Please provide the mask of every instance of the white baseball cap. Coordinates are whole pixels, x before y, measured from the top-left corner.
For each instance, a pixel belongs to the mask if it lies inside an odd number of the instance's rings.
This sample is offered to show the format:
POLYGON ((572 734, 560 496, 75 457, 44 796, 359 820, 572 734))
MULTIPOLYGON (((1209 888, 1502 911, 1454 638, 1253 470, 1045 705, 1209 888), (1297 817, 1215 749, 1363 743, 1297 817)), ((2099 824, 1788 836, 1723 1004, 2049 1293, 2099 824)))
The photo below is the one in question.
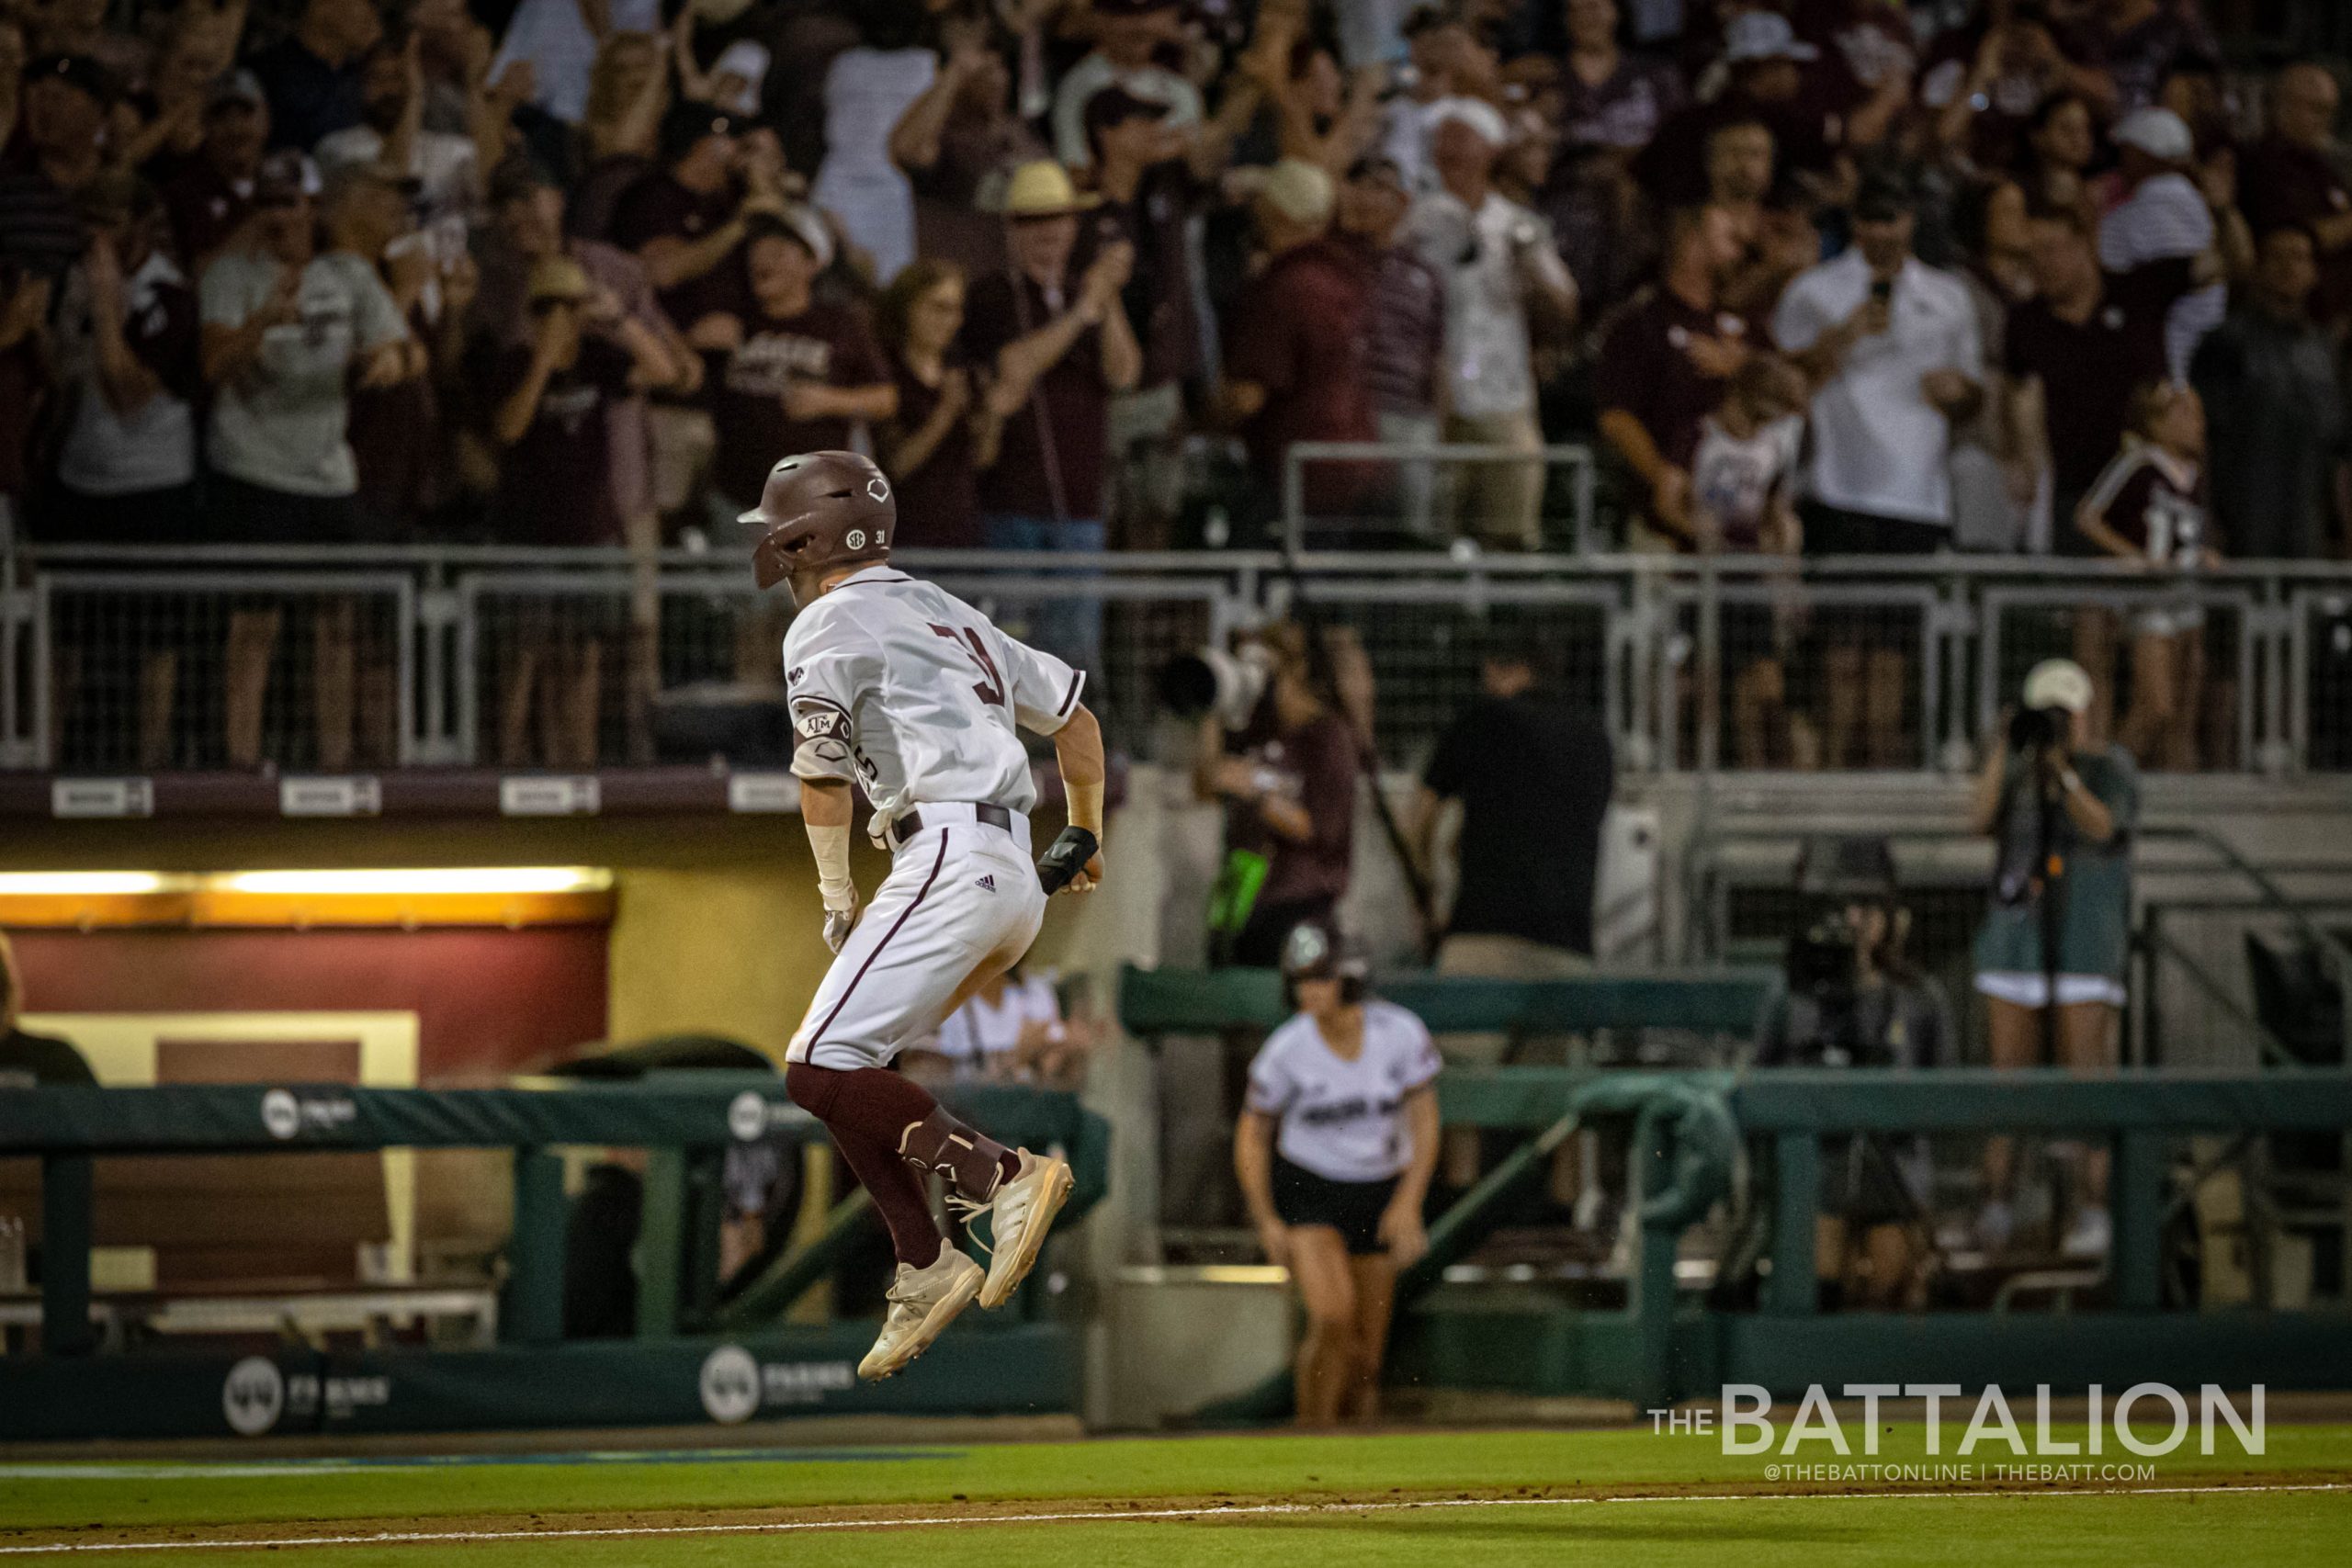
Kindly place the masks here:
POLYGON ((754 118, 759 112, 765 77, 772 62, 767 47, 752 39, 738 39, 727 44, 707 74, 712 78, 731 73, 748 84, 734 100, 722 106, 736 113, 754 118))
POLYGON ((1511 140, 1508 125, 1500 111, 1482 99, 1453 95, 1434 100, 1424 108, 1424 126, 1432 138, 1440 126, 1450 120, 1462 122, 1492 147, 1499 149, 1509 145, 1511 140))
POLYGON ((1724 62, 1728 63, 1781 59, 1801 62, 1817 60, 1820 51, 1815 45, 1797 39, 1788 18, 1773 11, 1747 11, 1733 18, 1725 29, 1724 62))
POLYGON ((2194 140, 2189 127, 2177 113, 2163 107, 2150 106, 2125 116, 2109 133, 2116 145, 2136 149, 2150 157, 2169 162, 2186 161, 2194 155, 2194 140))
POLYGON ((2074 713, 2085 712, 2090 706, 2093 694, 2091 677, 2079 664, 2068 659, 2051 659, 2035 665, 2027 676, 2022 694, 2024 706, 2029 709, 2059 708, 2074 713))

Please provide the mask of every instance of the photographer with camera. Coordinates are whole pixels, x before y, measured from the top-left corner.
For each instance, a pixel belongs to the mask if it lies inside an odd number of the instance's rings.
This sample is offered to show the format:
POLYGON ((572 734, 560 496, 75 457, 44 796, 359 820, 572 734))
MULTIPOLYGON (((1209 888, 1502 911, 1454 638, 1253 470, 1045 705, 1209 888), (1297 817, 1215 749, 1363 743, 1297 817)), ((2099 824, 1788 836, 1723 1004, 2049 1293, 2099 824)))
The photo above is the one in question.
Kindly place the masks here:
MULTIPOLYGON (((1801 918, 1789 941, 1786 987, 1760 1028, 1756 1066, 1910 1068, 1950 1063, 1954 1035, 1943 987, 1912 964, 1905 950, 1911 915, 1898 902, 1894 856, 1883 839, 1826 838, 1806 844, 1796 867, 1801 918)), ((1848 1304, 1883 1310, 1905 1306, 1922 1258, 1928 1174, 1923 1141, 1900 1147, 1881 1135, 1824 1138, 1816 1224, 1816 1270, 1848 1304)))
MULTIPOLYGON (((1976 987, 1987 999, 1991 1064, 1997 1068, 2058 1065, 2081 1072, 2106 1071, 2116 1066, 2115 1021, 2124 993, 2130 908, 2130 842, 2139 807, 2139 770, 2121 747, 2089 745, 2092 679, 2074 661, 2056 658, 2035 666, 2023 684, 2023 705, 1995 739, 1975 786, 1972 820, 1998 844, 1990 910, 1975 943, 1976 987)), ((2077 1257, 2104 1254, 2109 1235, 2104 1150, 2086 1153, 2079 1201, 2061 1249, 2077 1257)), ((2015 1140, 1998 1136, 1988 1143, 1984 1167, 1987 1197, 1976 1224, 1981 1241, 1997 1251, 2011 1240, 2015 1140)))
MULTIPOLYGON (((1359 763, 1358 723, 1368 725, 1370 674, 1363 650, 1349 636, 1328 631, 1317 650, 1306 627, 1285 621, 1262 628, 1238 657, 1224 658, 1234 688, 1203 714, 1193 779, 1197 795, 1224 803, 1226 856, 1209 911, 1213 963, 1274 968, 1291 931, 1304 922, 1329 925, 1351 873, 1359 763)), ((1163 674, 1163 700, 1174 696, 1163 674)))

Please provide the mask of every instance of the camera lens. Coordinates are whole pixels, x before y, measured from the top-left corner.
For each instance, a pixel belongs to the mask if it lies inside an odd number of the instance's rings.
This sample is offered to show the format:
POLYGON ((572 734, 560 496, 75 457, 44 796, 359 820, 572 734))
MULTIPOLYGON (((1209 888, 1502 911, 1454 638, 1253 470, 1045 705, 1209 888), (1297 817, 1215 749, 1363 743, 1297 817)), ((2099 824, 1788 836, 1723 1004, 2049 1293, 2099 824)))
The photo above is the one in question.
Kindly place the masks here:
POLYGON ((1157 694, 1163 706, 1180 718, 1195 718, 1212 709, 1218 695, 1216 673, 1208 661, 1196 654, 1182 654, 1169 660, 1159 671, 1155 682, 1157 694))

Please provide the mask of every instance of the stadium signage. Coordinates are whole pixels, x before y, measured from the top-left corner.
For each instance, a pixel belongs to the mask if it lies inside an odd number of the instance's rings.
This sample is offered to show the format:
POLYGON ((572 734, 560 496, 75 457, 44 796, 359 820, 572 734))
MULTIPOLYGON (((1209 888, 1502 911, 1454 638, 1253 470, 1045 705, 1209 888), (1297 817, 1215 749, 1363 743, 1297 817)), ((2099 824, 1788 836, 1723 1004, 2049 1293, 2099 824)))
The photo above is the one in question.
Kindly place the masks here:
POLYGON ((231 1430, 241 1436, 258 1436, 272 1430, 283 1413, 286 1402, 285 1378, 276 1363, 265 1357, 248 1357, 233 1364, 224 1379, 222 1390, 222 1412, 231 1430))
POLYGON ((289 818, 344 818, 381 815, 382 795, 380 780, 373 776, 290 775, 279 781, 280 815, 289 818))
POLYGON ((731 773, 728 782, 729 810, 738 814, 792 814, 799 809, 800 779, 789 773, 765 772, 731 773))
POLYGON ((847 1360, 762 1363, 747 1348, 732 1344, 717 1347, 703 1361, 698 1381, 702 1406, 710 1419, 725 1426, 751 1420, 763 1406, 820 1404, 828 1393, 849 1391, 856 1386, 854 1370, 847 1360))
POLYGON ((51 817, 62 819, 145 818, 153 815, 153 784, 146 777, 118 777, 114 778, 62 778, 52 781, 51 789, 51 817))
POLYGON ((304 1372, 288 1375, 271 1359, 255 1355, 234 1362, 224 1378, 221 1399, 223 1415, 231 1429, 240 1436, 257 1437, 271 1432, 288 1416, 309 1422, 323 1410, 328 1419, 347 1419, 359 1408, 389 1404, 392 1380, 387 1375, 326 1376, 304 1372))
POLYGON ((502 815, 512 817, 598 816, 601 808, 600 781, 594 775, 565 776, 509 776, 501 779, 500 798, 502 815))
POLYGON ((774 1127, 795 1120, 795 1109, 788 1100, 773 1100, 756 1090, 744 1089, 729 1101, 727 1112, 729 1132, 738 1142, 755 1142, 765 1135, 774 1127))
POLYGON ((331 1133, 353 1124, 357 1116, 356 1101, 347 1096, 336 1094, 300 1095, 285 1089, 270 1089, 260 1097, 260 1118, 265 1128, 273 1138, 288 1140, 302 1133, 331 1133))
MULTIPOLYGON (((1879 1454, 1882 1400, 1919 1400, 1923 1408, 1926 1454, 1943 1455, 1946 1430, 1956 1422, 1944 1402, 1965 1400, 1961 1384, 1889 1382, 1844 1384, 1838 1397, 1860 1404, 1860 1447, 1854 1446, 1824 1385, 1809 1385, 1781 1436, 1772 1418, 1775 1404, 1770 1391, 1755 1384, 1725 1384, 1718 1405, 1648 1409, 1655 1434, 1720 1433, 1723 1454, 1798 1456, 1809 1443, 1839 1456, 1879 1454)), ((2168 1456, 2188 1440, 2192 1424, 2189 1397, 2168 1384, 2141 1382, 2109 1399, 2100 1384, 2088 1385, 2083 1422, 2076 1436, 2061 1438, 2053 1429, 2051 1386, 2038 1383, 2030 1392, 2031 1438, 2021 1427, 2016 1409, 2030 1403, 2024 1395, 2015 1403, 1999 1385, 1986 1385, 1978 1395, 1954 1452, 1966 1458, 1983 1448, 2004 1448, 2015 1457, 2041 1459, 2107 1454, 2110 1437, 2116 1450, 2146 1458, 2168 1456)), ((2196 1394, 2199 1453, 2214 1454, 2217 1416, 2233 1436, 2240 1452, 2258 1457, 2266 1451, 2266 1385, 2253 1385, 2244 1414, 2222 1388, 2208 1382, 2196 1394)))

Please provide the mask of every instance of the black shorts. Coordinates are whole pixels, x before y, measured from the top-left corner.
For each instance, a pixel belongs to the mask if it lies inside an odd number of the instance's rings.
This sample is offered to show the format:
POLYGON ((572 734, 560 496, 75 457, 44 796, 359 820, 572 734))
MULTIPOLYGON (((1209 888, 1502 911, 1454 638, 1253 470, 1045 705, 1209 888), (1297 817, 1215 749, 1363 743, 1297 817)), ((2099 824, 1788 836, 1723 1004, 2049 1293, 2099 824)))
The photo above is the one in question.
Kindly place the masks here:
POLYGON ((213 542, 248 544, 340 545, 353 543, 359 537, 358 502, 355 495, 312 495, 275 490, 216 472, 208 479, 206 486, 207 534, 213 542))
POLYGON ((1378 1236, 1379 1223, 1398 1185, 1395 1177, 1368 1181, 1336 1181, 1299 1167, 1278 1155, 1274 1157, 1272 1185, 1275 1212, 1287 1226, 1321 1225, 1339 1231, 1349 1256, 1372 1256, 1385 1253, 1386 1246, 1378 1236))
POLYGON ((1837 507, 1819 501, 1807 501, 1800 510, 1804 529, 1804 553, 1808 556, 1844 555, 1930 555, 1951 545, 1951 530, 1947 526, 1913 520, 1880 516, 1837 507))

